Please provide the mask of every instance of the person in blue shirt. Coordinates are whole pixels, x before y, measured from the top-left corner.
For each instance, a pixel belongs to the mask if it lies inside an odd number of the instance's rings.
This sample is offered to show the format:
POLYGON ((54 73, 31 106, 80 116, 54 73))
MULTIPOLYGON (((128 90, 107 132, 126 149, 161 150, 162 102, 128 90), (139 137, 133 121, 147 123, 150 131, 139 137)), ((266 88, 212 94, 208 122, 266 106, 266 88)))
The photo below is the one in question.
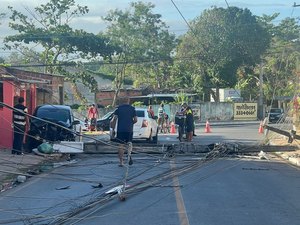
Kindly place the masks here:
MULTIPOLYGON (((119 159, 120 163, 119 166, 123 166, 123 162, 125 143, 128 143, 129 146, 132 146, 133 130, 133 125, 137 122, 137 118, 135 108, 129 104, 130 100, 127 96, 126 101, 126 103, 118 106, 115 111, 113 119, 111 121, 111 127, 113 130, 113 132, 115 132, 115 128, 117 128, 116 137, 116 141, 120 143, 118 154, 119 159)), ((131 156, 131 150, 129 147, 128 154, 130 157, 129 161, 129 165, 133 164, 131 156)))

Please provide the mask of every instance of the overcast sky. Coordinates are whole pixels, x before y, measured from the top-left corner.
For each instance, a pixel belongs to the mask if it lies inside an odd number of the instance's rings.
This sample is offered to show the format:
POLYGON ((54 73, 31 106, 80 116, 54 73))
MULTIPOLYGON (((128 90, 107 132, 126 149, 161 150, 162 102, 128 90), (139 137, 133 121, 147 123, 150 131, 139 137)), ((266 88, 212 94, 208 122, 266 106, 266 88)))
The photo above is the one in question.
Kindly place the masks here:
MULTIPOLYGON (((105 29, 106 25, 102 20, 101 17, 106 15, 109 10, 114 9, 124 9, 128 8, 131 1, 125 0, 76 0, 76 3, 82 6, 86 5, 90 9, 89 13, 82 17, 76 18, 73 22, 72 27, 79 29, 83 29, 88 32, 97 33, 105 29)), ((293 7, 295 1, 300 5, 300 0, 237 0, 235 1, 227 0, 228 6, 236 6, 242 8, 247 8, 255 15, 260 15, 265 14, 270 15, 276 12, 280 13, 279 20, 288 17, 300 17, 300 7, 293 7)), ((155 6, 154 12, 162 15, 162 20, 170 27, 169 31, 177 34, 181 34, 187 32, 187 25, 175 7, 171 0, 156 0, 148 1, 142 0, 142 2, 152 2, 155 6)), ((210 6, 227 7, 225 0, 172 0, 176 5, 185 18, 189 21, 200 15, 203 10, 212 7, 210 6)), ((1 4, 1 12, 7 12, 7 6, 12 6, 19 11, 25 12, 24 8, 26 7, 32 9, 40 4, 48 2, 47 0, 0 0, 1 4)), ((6 19, 1 21, 0 30, 0 48, 2 45, 2 41, 5 36, 12 33, 11 32, 8 27, 6 19)), ((0 53, 4 53, 1 49, 0 53)))

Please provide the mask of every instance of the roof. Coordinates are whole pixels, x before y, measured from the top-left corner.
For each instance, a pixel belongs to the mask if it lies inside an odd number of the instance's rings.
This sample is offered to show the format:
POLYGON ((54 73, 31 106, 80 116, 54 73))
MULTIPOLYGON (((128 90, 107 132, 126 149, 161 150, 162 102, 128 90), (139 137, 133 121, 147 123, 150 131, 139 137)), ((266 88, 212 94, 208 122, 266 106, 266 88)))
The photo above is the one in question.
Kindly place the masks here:
MULTIPOLYGON (((172 94, 150 94, 142 96, 130 96, 130 99, 139 98, 159 98, 159 97, 163 98, 165 97, 174 98, 178 96, 178 94, 174 93, 172 94)), ((196 96, 196 94, 184 94, 189 97, 194 96, 196 96)))
POLYGON ((56 105, 46 104, 44 105, 39 105, 37 108, 49 109, 54 108, 68 110, 72 109, 69 107, 71 106, 63 105, 56 105))
POLYGON ((58 77, 62 78, 65 77, 61 75, 57 75, 42 73, 29 71, 21 70, 10 67, 2 66, 0 64, 0 80, 15 80, 19 82, 28 83, 45 84, 52 83, 50 82, 54 77, 58 77))

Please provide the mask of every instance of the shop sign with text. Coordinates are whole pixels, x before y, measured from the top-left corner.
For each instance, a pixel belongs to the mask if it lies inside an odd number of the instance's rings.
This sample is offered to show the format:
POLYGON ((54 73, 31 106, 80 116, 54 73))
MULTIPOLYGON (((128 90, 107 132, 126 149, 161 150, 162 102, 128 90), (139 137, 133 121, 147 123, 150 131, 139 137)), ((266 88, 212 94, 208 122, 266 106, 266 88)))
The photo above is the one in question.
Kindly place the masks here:
POLYGON ((234 120, 256 120, 257 118, 257 103, 234 103, 234 120))

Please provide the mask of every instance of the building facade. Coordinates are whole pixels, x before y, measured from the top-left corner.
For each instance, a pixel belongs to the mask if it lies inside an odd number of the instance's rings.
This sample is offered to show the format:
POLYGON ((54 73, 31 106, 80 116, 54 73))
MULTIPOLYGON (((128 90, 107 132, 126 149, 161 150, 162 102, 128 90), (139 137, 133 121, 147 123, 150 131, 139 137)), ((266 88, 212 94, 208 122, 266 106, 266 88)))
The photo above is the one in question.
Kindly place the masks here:
POLYGON ((0 122, 1 126, 0 133, 0 148, 12 148, 13 137, 12 122, 12 116, 13 110, 8 107, 13 107, 17 102, 19 97, 24 97, 25 101, 25 105, 27 106, 29 114, 32 114, 34 110, 37 105, 46 104, 63 104, 63 86, 64 80, 63 76, 46 74, 26 71, 12 68, 8 67, 0 66, 0 104, 0 122))

